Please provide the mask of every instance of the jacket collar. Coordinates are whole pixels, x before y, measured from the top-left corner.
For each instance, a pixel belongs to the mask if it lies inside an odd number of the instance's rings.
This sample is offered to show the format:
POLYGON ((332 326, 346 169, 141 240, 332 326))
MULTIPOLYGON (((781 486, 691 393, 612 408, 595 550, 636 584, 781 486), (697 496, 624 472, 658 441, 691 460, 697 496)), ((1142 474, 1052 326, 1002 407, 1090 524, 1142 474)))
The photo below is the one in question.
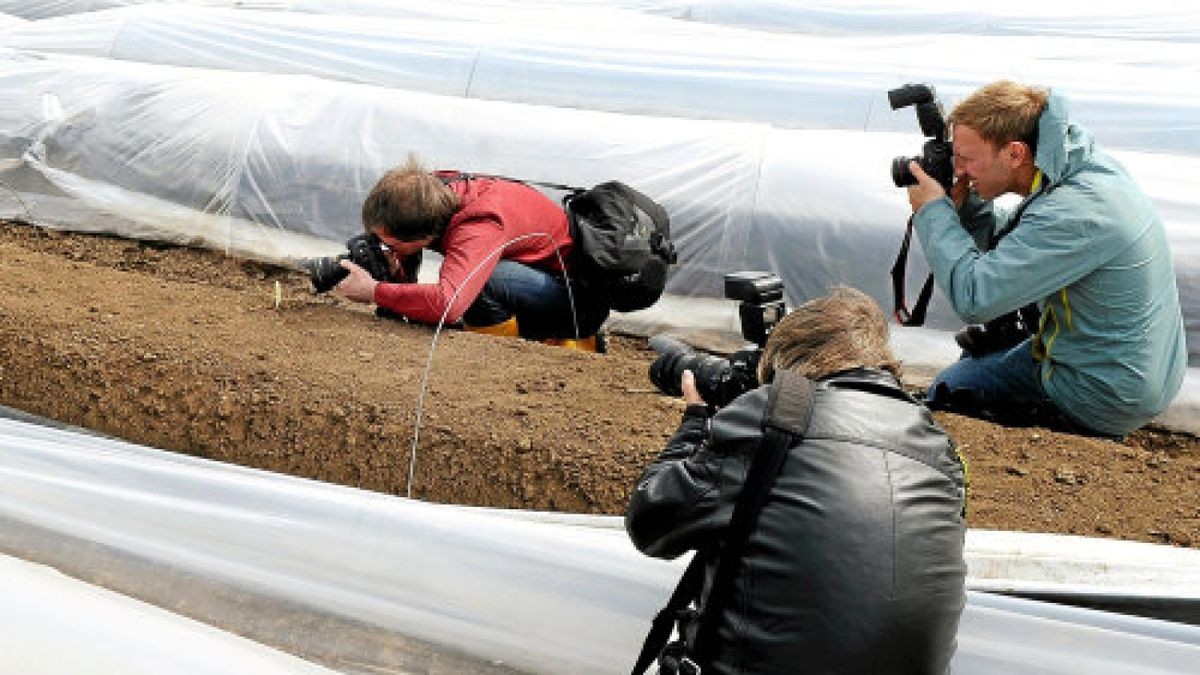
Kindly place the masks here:
POLYGON ((819 379, 818 383, 837 388, 850 388, 871 391, 895 398, 916 402, 913 398, 904 391, 898 379, 889 372, 871 368, 856 368, 837 372, 819 379))
POLYGON ((1065 97, 1051 91, 1046 107, 1039 119, 1037 150, 1035 161, 1036 166, 1041 169, 1049 185, 1056 185, 1083 166, 1091 157, 1093 150, 1093 138, 1088 131, 1069 120, 1067 103, 1065 97))

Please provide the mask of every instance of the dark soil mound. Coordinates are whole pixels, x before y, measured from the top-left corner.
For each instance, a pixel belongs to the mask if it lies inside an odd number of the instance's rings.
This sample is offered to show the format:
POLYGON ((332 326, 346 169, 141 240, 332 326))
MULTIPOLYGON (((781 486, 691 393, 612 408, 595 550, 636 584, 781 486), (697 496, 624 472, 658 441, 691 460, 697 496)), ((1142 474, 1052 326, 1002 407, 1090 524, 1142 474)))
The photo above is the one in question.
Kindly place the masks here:
MULTIPOLYGON (((406 493, 421 381, 430 363, 411 489, 414 497, 443 502, 595 513, 620 513, 637 475, 673 432, 683 405, 656 393, 645 375, 653 355, 639 338, 615 338, 608 355, 593 355, 521 341, 448 331, 440 334, 430 362, 431 329, 376 318, 364 308, 313 293, 301 272, 200 251, 99 236, 67 234, 0 222, 0 403, 150 446, 394 494, 406 493)), ((937 417, 963 447, 972 480, 970 523, 973 527, 1083 534, 1193 546, 1200 543, 1200 438, 1150 429, 1137 432, 1123 443, 1074 436, 1038 427, 1012 428, 941 412, 937 417)))

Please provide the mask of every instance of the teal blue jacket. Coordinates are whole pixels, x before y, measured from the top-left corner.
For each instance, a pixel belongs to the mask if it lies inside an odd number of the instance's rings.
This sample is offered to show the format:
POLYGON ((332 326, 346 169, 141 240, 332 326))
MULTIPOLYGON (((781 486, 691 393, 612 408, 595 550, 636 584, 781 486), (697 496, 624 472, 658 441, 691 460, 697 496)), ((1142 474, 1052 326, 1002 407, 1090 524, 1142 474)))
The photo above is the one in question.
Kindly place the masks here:
POLYGON ((980 208, 963 207, 964 224, 949 197, 925 204, 914 217, 914 225, 939 287, 965 322, 981 323, 1036 301, 1042 312, 1041 326, 1032 343, 1043 387, 1050 399, 1073 419, 1101 432, 1123 435, 1144 424, 1167 407, 1180 388, 1187 364, 1184 330, 1170 251, 1162 223, 1150 202, 1119 163, 1096 147, 1089 132, 1068 120, 1065 100, 1053 92, 1039 122, 1036 164, 1044 176, 1041 186, 1008 215, 986 203, 980 208), (1016 214, 1018 225, 989 252, 978 243, 1016 214))

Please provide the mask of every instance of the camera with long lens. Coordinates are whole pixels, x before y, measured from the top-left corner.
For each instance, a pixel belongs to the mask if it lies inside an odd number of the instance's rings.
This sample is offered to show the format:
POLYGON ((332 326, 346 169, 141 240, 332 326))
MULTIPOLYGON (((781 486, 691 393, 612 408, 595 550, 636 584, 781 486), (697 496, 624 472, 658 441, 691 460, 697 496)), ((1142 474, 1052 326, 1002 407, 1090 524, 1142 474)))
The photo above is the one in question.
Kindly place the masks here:
POLYGON ((387 247, 378 236, 372 233, 364 233, 350 237, 346 243, 348 252, 342 255, 309 259, 304 264, 316 293, 326 293, 348 276, 348 271, 340 266, 341 260, 350 260, 364 269, 376 280, 386 282, 393 281, 386 253, 387 247))
POLYGON ((723 407, 742 394, 759 386, 757 371, 763 347, 770 333, 786 313, 783 282, 777 275, 763 272, 738 272, 725 275, 725 297, 739 301, 739 316, 742 335, 751 343, 734 352, 728 359, 698 351, 678 340, 664 335, 653 336, 648 343, 659 355, 649 368, 649 379, 663 393, 677 396, 682 394, 680 385, 683 371, 693 371, 698 392, 707 404, 723 407))
POLYGON ((893 110, 915 105, 919 125, 924 136, 929 139, 924 143, 921 156, 897 157, 892 160, 891 172, 894 183, 898 188, 916 184, 917 180, 908 165, 914 161, 949 193, 954 179, 952 143, 948 140, 948 130, 943 107, 932 84, 907 84, 887 92, 889 102, 893 110))

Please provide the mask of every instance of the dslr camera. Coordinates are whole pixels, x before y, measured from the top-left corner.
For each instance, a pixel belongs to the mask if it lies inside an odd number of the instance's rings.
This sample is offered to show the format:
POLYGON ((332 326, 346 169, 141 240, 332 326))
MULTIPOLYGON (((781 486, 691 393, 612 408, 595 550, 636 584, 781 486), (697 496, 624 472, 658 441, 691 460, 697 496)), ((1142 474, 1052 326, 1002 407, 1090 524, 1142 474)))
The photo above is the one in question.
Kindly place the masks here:
POLYGON ((972 356, 977 357, 997 351, 1014 347, 1036 332, 1040 314, 1035 302, 1024 307, 1001 316, 981 325, 969 325, 957 332, 954 337, 958 346, 972 356))
POLYGON ((943 108, 932 85, 922 84, 907 84, 887 92, 889 102, 893 110, 915 105, 919 125, 924 136, 929 139, 924 143, 921 156, 897 157, 892 160, 891 171, 894 183, 898 188, 916 184, 917 180, 909 168, 909 162, 916 161, 924 171, 942 185, 949 194, 954 178, 952 145, 948 138, 948 131, 943 108))
POLYGON ((649 379, 664 394, 681 396, 681 376, 686 369, 693 372, 699 393, 707 404, 718 407, 723 407, 742 394, 759 386, 757 371, 763 347, 770 333, 786 313, 783 282, 777 275, 764 272, 735 272, 724 276, 725 297, 739 301, 739 316, 742 336, 751 343, 733 353, 729 359, 700 352, 676 339, 663 335, 651 337, 649 344, 659 355, 649 368, 649 379))
POLYGON ((348 253, 336 256, 307 259, 304 264, 316 293, 328 292, 345 278, 350 273, 339 265, 342 260, 350 260, 364 269, 377 281, 386 282, 393 281, 386 252, 389 248, 374 234, 364 233, 350 237, 346 243, 348 253))

